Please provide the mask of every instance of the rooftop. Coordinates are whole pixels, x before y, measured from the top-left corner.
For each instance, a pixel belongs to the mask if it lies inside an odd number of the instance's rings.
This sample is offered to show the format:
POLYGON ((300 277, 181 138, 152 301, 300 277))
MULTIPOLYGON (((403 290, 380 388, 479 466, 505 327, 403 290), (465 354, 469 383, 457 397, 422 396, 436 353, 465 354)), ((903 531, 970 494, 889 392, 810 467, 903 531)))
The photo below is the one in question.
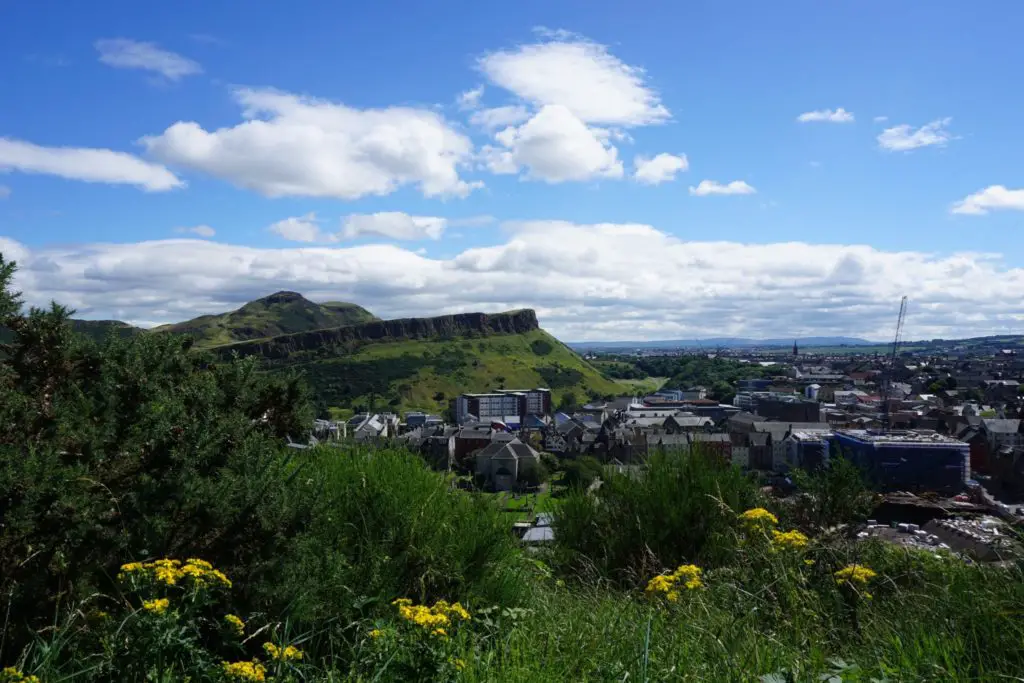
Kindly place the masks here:
POLYGON ((836 430, 836 435, 844 436, 861 441, 876 444, 887 444, 892 443, 922 445, 948 445, 962 447, 964 443, 956 439, 928 430, 893 430, 886 432, 879 430, 847 429, 845 430, 836 430))

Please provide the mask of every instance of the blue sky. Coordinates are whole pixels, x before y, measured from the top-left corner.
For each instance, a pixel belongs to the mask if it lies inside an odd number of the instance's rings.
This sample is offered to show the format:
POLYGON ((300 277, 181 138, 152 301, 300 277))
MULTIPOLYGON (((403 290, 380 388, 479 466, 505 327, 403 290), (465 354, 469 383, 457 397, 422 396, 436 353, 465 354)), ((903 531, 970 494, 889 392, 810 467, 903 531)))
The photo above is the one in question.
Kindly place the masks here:
POLYGON ((907 334, 927 337, 1022 332, 1024 179, 1019 68, 1024 51, 1017 34, 1024 8, 1015 2, 987 3, 984 13, 962 2, 507 3, 103 3, 0 2, 0 249, 18 258, 28 301, 66 301, 87 317, 116 317, 147 325, 225 309, 284 287, 318 298, 349 298, 389 317, 533 306, 546 327, 565 339, 833 333, 885 338, 902 293, 912 300, 907 334))

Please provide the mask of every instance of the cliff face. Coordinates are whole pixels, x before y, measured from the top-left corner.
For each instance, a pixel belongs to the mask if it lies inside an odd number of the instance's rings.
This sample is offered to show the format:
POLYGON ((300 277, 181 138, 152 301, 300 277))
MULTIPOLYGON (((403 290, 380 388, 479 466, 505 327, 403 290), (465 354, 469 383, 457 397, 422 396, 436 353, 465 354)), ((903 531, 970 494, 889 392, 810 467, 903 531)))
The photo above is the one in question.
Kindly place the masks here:
POLYGON ((268 359, 283 359, 294 353, 315 350, 361 342, 391 341, 505 334, 521 334, 540 328, 534 311, 530 308, 497 314, 471 313, 425 318, 412 318, 378 321, 329 329, 323 329, 278 336, 267 339, 236 343, 215 348, 218 353, 225 354, 237 353, 242 356, 258 355, 268 359))

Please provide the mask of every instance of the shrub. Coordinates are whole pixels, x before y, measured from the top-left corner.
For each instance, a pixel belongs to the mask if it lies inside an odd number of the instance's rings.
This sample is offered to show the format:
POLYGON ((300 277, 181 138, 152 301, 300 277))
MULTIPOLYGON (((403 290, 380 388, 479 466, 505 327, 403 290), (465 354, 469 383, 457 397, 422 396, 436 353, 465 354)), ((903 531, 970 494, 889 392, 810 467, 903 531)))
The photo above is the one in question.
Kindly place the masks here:
POLYGON ((608 474, 594 496, 578 491, 570 492, 555 516, 556 539, 564 560, 576 567, 588 566, 603 576, 632 584, 665 568, 691 563, 707 566, 721 565, 733 556, 735 513, 754 507, 759 497, 754 483, 738 470, 699 450, 661 453, 651 457, 643 474, 638 477, 613 472, 608 474))
POLYGON ((544 356, 550 354, 554 349, 551 343, 543 339, 538 339, 531 342, 531 348, 534 353, 539 356, 544 356))

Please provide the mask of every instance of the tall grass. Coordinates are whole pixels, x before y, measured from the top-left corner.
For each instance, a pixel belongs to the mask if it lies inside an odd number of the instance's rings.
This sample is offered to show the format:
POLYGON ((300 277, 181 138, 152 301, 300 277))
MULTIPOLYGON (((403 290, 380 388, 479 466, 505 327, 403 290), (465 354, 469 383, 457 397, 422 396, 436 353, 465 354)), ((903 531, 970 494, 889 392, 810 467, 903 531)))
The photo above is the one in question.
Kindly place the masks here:
POLYGON ((560 508, 555 521, 556 535, 561 552, 560 559, 580 571, 595 572, 601 577, 628 583, 686 562, 716 565, 727 562, 732 555, 734 537, 730 534, 736 514, 756 505, 760 499, 756 486, 750 478, 712 454, 695 448, 694 452, 659 452, 649 460, 647 469, 639 476, 608 472, 596 497, 577 490, 570 493, 560 508))

